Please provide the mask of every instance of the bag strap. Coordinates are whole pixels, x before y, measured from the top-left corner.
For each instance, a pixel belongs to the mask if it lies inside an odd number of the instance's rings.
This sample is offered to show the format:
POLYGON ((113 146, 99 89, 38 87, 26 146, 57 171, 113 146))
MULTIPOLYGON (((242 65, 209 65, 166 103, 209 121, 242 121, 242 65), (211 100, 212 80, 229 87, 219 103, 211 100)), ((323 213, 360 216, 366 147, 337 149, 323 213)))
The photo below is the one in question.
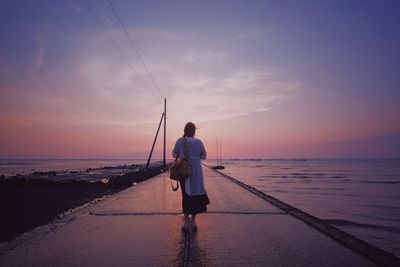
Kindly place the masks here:
POLYGON ((176 179, 176 187, 173 185, 172 180, 172 179, 170 179, 171 187, 173 191, 177 191, 179 188, 179 183, 176 179))
MULTIPOLYGON (((173 191, 177 191, 179 188, 179 183, 180 182, 176 181, 176 187, 173 185, 172 180, 173 179, 170 179, 171 187, 173 191)), ((178 160, 179 156, 179 154, 178 154, 175 159, 174 162, 178 160)))
POLYGON ((190 164, 191 162, 190 151, 189 149, 187 137, 185 137, 184 140, 184 153, 186 158, 189 162, 190 164))
MULTIPOLYGON (((173 179, 170 179, 171 187, 173 191, 177 191, 179 188, 179 183, 180 182, 176 181, 176 186, 173 185, 172 180, 173 179)), ((174 162, 178 160, 179 156, 179 153, 178 153, 174 161, 174 162)))

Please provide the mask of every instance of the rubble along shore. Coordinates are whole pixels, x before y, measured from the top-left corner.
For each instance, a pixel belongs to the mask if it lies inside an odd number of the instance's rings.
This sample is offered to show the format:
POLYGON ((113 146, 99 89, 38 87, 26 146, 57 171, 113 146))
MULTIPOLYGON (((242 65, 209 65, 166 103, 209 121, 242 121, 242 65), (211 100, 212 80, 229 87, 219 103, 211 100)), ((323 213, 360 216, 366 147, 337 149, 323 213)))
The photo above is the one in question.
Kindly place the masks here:
POLYGON ((10 177, 0 177, 0 208, 2 212, 2 219, 0 222, 0 242, 8 242, 25 232, 29 231, 39 226, 47 224, 56 219, 58 215, 73 209, 98 198, 115 193, 155 176, 167 170, 166 166, 156 166, 148 168, 140 167, 131 172, 127 171, 121 166, 107 167, 96 169, 98 171, 102 169, 107 170, 111 168, 121 168, 124 172, 120 174, 108 177, 107 181, 101 180, 97 181, 79 180, 73 178, 74 173, 71 173, 72 179, 57 181, 53 179, 56 174, 54 171, 35 173, 24 175, 17 175, 10 177))

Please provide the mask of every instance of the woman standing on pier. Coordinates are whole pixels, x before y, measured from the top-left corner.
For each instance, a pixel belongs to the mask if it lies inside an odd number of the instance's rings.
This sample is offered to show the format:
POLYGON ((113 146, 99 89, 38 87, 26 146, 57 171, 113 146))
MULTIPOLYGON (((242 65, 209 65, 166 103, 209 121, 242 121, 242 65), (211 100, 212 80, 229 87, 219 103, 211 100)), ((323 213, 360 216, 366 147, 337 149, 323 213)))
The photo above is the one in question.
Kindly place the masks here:
POLYGON ((195 125, 191 122, 188 122, 184 128, 184 135, 177 140, 172 153, 174 158, 178 157, 181 158, 186 158, 185 151, 185 143, 187 139, 187 146, 188 144, 189 156, 188 160, 191 164, 192 170, 192 176, 188 177, 184 182, 180 182, 182 193, 182 206, 184 217, 184 221, 182 225, 182 231, 188 231, 191 227, 192 231, 197 231, 196 216, 199 213, 207 211, 207 206, 210 202, 206 193, 201 163, 201 159, 206 159, 206 152, 203 144, 201 140, 194 138, 196 129, 195 125))

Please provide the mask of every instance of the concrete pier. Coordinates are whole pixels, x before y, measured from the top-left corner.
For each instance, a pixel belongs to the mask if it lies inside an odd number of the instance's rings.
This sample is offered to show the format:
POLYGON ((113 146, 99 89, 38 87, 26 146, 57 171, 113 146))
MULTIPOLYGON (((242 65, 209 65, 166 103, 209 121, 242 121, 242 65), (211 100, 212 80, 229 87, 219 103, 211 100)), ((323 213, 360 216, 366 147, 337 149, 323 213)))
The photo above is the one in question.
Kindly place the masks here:
POLYGON ((375 266, 375 264, 287 213, 210 169, 203 166, 207 191, 211 202, 208 213, 198 216, 198 232, 186 234, 181 232, 180 227, 182 220, 181 211, 181 193, 172 191, 167 173, 162 174, 80 210, 39 229, 25 235, 12 243, 4 244, 0 247, 0 266, 190 266, 375 266))

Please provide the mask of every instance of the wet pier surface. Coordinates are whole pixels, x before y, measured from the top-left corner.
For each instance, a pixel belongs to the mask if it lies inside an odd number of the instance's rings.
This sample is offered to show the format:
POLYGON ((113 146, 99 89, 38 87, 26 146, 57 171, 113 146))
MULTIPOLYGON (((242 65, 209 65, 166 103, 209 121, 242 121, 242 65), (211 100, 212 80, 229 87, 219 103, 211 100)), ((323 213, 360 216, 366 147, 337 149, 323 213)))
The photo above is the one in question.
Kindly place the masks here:
POLYGON ((160 175, 66 216, 49 225, 35 230, 12 243, 0 245, 0 266, 226 266, 376 266, 372 262, 338 243, 322 233, 210 169, 203 167, 207 191, 211 202, 208 213, 199 215, 197 220, 199 228, 197 232, 186 234, 181 232, 180 227, 182 220, 181 211, 181 193, 171 191, 170 181, 166 173, 160 175))

